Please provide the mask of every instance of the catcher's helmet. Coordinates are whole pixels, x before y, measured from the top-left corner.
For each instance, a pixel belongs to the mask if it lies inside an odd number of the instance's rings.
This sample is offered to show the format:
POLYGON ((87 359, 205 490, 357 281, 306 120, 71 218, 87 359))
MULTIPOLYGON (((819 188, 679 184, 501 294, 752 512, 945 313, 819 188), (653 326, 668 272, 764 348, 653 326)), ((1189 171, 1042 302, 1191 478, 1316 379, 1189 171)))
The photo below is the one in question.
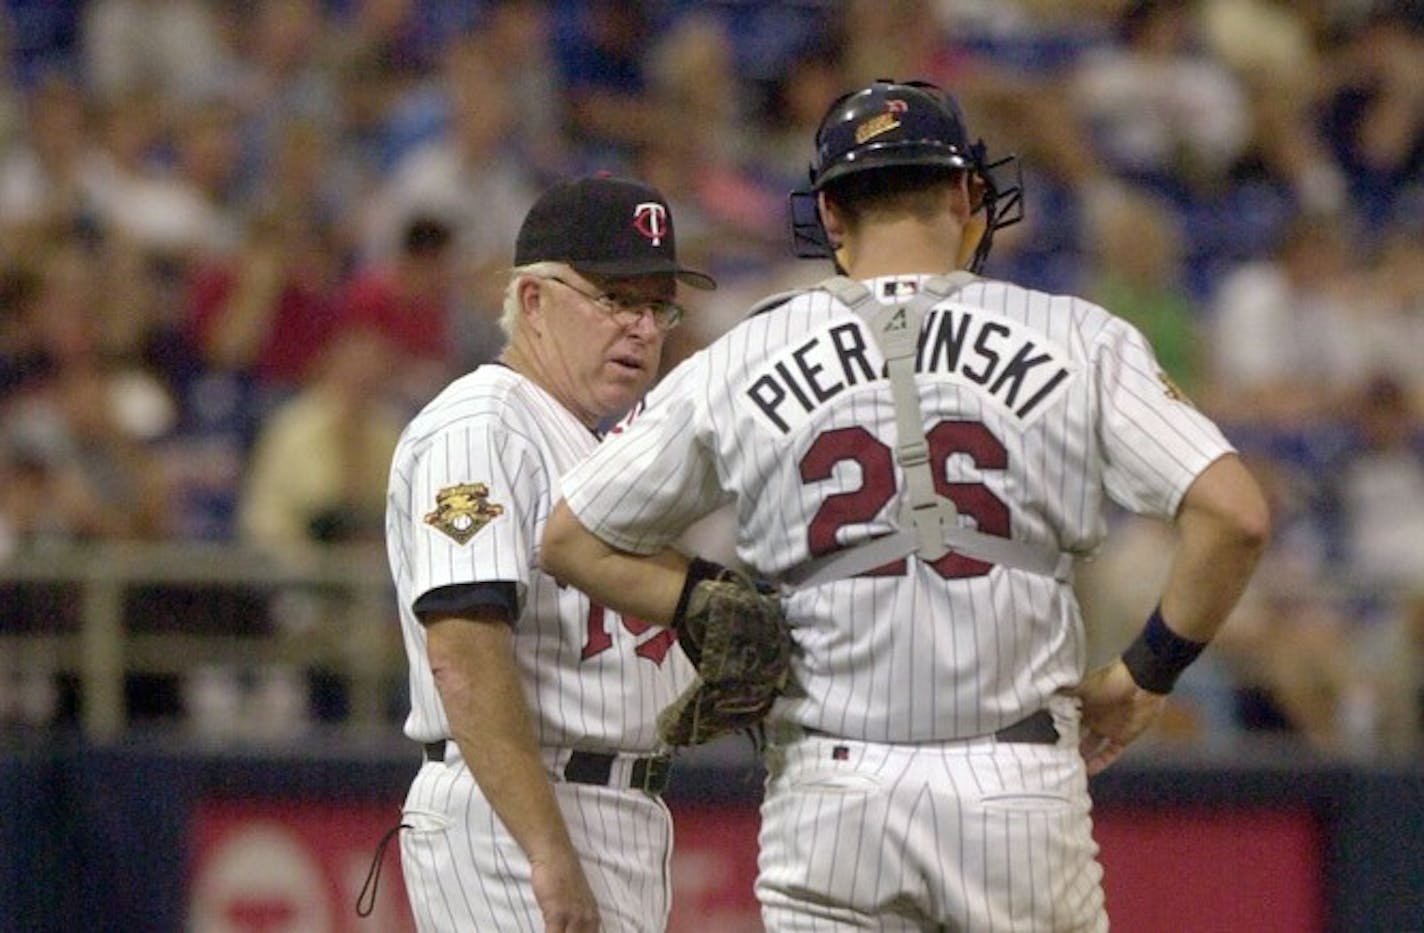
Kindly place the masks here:
POLYGON ((816 208, 815 194, 839 180, 858 173, 907 166, 932 167, 970 171, 983 194, 975 208, 986 211, 986 228, 974 255, 970 270, 977 271, 988 254, 993 231, 1022 219, 1021 180, 1011 185, 1000 184, 990 172, 1015 163, 1013 155, 988 164, 983 141, 970 142, 962 112, 956 101, 933 84, 915 81, 903 83, 882 79, 863 89, 843 95, 830 106, 817 131, 815 160, 810 167, 810 188, 791 192, 791 217, 794 253, 801 258, 823 258, 834 255, 816 208))

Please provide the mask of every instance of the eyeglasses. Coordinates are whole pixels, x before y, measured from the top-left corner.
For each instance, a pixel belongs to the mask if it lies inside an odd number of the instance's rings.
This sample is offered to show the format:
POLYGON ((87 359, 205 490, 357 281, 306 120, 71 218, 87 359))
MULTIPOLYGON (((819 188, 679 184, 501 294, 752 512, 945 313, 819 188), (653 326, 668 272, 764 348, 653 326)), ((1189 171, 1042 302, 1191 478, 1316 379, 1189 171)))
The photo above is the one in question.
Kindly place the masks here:
POLYGON ((637 323, 645 312, 650 314, 658 330, 664 332, 674 329, 684 317, 685 309, 674 301, 657 298, 639 298, 620 296, 609 293, 595 294, 588 292, 557 276, 540 276, 540 278, 557 283, 575 292, 600 308, 621 326, 628 327, 637 323))

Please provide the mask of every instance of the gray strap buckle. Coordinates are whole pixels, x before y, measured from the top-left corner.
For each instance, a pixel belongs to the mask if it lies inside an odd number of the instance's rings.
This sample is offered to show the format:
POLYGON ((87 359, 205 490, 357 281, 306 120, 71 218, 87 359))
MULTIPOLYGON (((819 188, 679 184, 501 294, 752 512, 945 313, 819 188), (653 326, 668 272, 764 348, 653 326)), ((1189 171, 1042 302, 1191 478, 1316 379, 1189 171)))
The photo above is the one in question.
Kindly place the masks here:
POLYGON ((925 280, 914 297, 899 304, 881 306, 865 286, 842 275, 830 278, 816 286, 838 299, 866 322, 885 360, 894 405, 897 434, 896 459, 903 471, 906 485, 896 533, 804 563, 783 576, 791 585, 808 586, 853 576, 891 560, 914 554, 926 562, 936 561, 952 550, 967 556, 1052 577, 1066 583, 1072 576, 1074 555, 1046 547, 991 536, 960 524, 958 510, 952 501, 935 493, 914 367, 923 317, 936 305, 976 279, 972 274, 958 272, 925 280))

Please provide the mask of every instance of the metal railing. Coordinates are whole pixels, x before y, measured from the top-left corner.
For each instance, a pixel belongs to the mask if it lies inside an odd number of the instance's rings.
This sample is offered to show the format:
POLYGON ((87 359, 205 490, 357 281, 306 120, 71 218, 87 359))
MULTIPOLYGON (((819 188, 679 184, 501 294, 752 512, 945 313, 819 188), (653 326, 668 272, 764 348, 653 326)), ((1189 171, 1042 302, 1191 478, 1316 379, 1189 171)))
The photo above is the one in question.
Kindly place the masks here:
MULTIPOLYGON (((15 629, 4 626, 19 617, 18 606, 0 606, 0 663, 23 669, 68 675, 76 686, 78 724, 89 741, 112 742, 122 738, 133 724, 126 687, 132 674, 186 675, 213 664, 248 670, 272 664, 331 673, 341 679, 344 703, 339 726, 369 735, 399 734, 392 701, 404 682, 406 665, 387 562, 381 547, 331 547, 282 556, 237 546, 187 542, 160 543, 110 542, 22 549, 0 560, 0 589, 22 584, 63 589, 66 605, 63 619, 40 618, 42 610, 31 610, 15 629), (131 598, 137 594, 164 599, 163 587, 238 590, 244 599, 222 619, 207 618, 190 624, 152 623, 142 614, 156 604, 131 598), (247 606, 264 606, 262 625, 239 615, 247 606)), ((1312 596, 1320 604, 1340 603, 1342 617, 1365 595, 1378 602, 1389 594, 1316 582, 1312 596)), ((1416 728, 1409 727, 1410 748, 1419 742, 1416 728)), ((1395 745, 1395 737, 1380 735, 1377 740, 1395 745)))
POLYGON ((281 559, 255 550, 215 544, 116 542, 19 550, 0 564, 0 586, 35 584, 63 586, 74 593, 78 626, 61 627, 45 619, 26 619, 21 632, 0 630, 0 656, 75 676, 79 695, 79 722, 88 740, 107 743, 120 738, 130 725, 124 683, 130 673, 180 674, 204 663, 318 665, 337 672, 347 683, 350 727, 369 730, 385 729, 383 687, 405 669, 392 587, 383 552, 370 548, 330 548, 281 559), (132 624, 125 598, 141 587, 238 587, 273 598, 284 593, 301 593, 316 598, 323 611, 300 635, 283 634, 278 624, 248 635, 209 629, 147 632, 132 624))

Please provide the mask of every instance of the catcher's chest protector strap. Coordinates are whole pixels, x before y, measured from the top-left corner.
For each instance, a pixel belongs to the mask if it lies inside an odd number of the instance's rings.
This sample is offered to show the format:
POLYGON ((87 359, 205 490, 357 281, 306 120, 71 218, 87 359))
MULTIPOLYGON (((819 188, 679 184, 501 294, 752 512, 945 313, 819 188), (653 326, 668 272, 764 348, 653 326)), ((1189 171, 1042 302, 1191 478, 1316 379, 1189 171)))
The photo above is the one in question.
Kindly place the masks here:
POLYGON ((899 531, 807 562, 789 572, 784 579, 795 586, 809 586, 850 577, 913 553, 930 563, 953 551, 988 562, 1065 580, 1071 579, 1073 555, 1011 539, 988 535, 960 524, 958 510, 949 498, 936 494, 914 368, 923 318, 933 307, 976 279, 966 271, 949 275, 932 277, 920 284, 915 296, 905 303, 882 305, 862 283, 839 275, 816 285, 849 307, 866 322, 882 354, 891 386, 897 431, 896 458, 905 476, 906 494, 899 518, 899 531))

